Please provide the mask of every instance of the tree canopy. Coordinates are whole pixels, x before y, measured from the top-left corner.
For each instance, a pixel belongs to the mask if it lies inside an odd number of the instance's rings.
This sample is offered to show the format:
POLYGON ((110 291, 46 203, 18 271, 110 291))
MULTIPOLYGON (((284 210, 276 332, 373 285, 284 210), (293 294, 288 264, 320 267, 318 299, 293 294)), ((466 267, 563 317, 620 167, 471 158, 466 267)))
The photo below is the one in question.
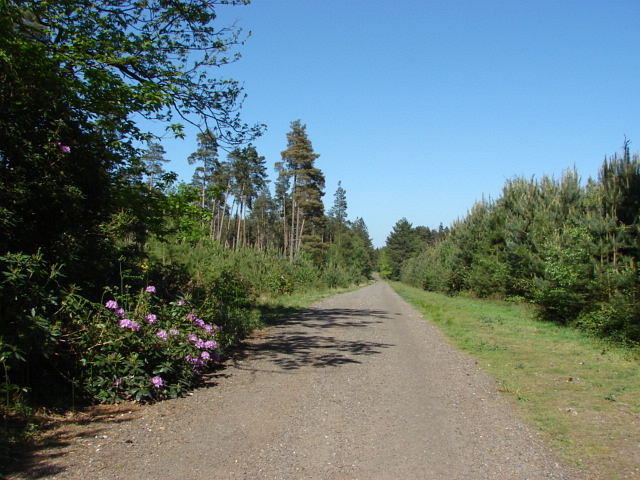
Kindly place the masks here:
POLYGON ((8 30, 24 45, 35 46, 51 66, 50 75, 59 76, 68 92, 67 103, 72 111, 83 112, 87 120, 116 146, 133 138, 140 140, 148 137, 135 122, 134 115, 167 123, 177 136, 182 134, 181 121, 196 123, 215 132, 219 138, 235 143, 260 130, 259 126, 250 128, 240 120, 239 109, 242 99, 242 90, 236 80, 212 78, 207 70, 211 67, 220 67, 236 60, 240 54, 233 49, 245 40, 241 29, 235 26, 219 27, 214 24, 217 6, 247 4, 249 0, 161 0, 2 0, 3 19, 13 26, 8 30))

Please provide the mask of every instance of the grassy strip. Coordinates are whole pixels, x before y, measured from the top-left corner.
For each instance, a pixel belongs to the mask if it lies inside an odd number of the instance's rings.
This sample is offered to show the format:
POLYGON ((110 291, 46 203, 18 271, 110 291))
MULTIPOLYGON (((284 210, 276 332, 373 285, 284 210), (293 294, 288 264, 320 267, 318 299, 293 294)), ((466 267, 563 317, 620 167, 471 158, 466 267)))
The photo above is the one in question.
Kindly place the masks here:
POLYGON ((453 298, 393 282, 391 287, 441 330, 454 345, 476 358, 480 366, 497 380, 500 390, 517 405, 525 417, 539 428, 548 444, 571 464, 580 467, 593 478, 610 479, 635 478, 640 475, 640 365, 638 353, 608 345, 573 329, 537 320, 533 308, 526 305, 458 297, 453 298))

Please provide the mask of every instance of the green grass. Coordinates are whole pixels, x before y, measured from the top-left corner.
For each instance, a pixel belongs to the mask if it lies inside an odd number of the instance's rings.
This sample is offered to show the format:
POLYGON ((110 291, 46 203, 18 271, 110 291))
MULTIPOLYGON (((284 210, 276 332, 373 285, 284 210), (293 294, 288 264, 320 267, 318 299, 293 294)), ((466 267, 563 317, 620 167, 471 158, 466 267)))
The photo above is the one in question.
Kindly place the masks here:
POLYGON ((391 283, 392 288, 422 313, 425 319, 433 323, 450 339, 451 343, 477 359, 480 366, 497 380, 499 390, 516 404, 519 411, 540 430, 547 443, 569 463, 582 469, 592 478, 611 479, 634 478, 640 475, 640 365, 638 352, 616 347, 571 328, 537 320, 533 307, 529 305, 442 295, 424 291, 398 283, 391 283))

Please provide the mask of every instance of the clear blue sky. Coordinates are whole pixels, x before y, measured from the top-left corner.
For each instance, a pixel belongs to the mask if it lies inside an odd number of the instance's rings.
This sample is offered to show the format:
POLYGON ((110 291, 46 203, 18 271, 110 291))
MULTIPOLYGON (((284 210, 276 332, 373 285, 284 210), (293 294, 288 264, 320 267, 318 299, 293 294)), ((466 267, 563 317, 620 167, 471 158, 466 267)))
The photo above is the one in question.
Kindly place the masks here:
MULTIPOLYGON (((574 164, 584 180, 597 174, 604 157, 620 151, 626 134, 633 152, 640 150, 640 0, 253 0, 249 6, 219 7, 220 26, 235 20, 252 35, 240 51, 243 57, 238 63, 210 73, 242 81, 247 97, 242 115, 247 123, 267 123, 268 132, 254 143, 271 168, 286 147, 286 135, 292 121, 300 118, 319 157, 315 165, 324 172, 327 182, 325 208, 330 209, 339 180, 347 193, 349 219, 364 218, 375 246, 382 247, 395 222, 405 217, 413 224, 436 228, 463 217, 481 197, 498 198, 506 180, 518 176, 559 175, 574 164)), ((195 131, 184 141, 164 141, 170 168, 188 182, 194 169, 185 160, 196 148, 195 131)))

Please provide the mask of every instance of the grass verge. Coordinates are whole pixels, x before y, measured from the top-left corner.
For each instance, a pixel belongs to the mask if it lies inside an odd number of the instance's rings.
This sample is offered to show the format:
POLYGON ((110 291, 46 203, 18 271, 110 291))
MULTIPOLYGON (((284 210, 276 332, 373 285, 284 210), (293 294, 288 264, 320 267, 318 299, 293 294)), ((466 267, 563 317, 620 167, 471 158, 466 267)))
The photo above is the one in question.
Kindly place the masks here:
POLYGON ((441 295, 394 282, 389 282, 393 289, 422 313, 426 319, 436 325, 450 340, 452 344, 476 358, 480 366, 497 380, 500 391, 518 406, 518 410, 541 431, 544 439, 568 463, 580 468, 592 478, 607 479, 637 478, 640 474, 640 353, 616 347, 571 328, 537 320, 534 309, 528 305, 441 295))

